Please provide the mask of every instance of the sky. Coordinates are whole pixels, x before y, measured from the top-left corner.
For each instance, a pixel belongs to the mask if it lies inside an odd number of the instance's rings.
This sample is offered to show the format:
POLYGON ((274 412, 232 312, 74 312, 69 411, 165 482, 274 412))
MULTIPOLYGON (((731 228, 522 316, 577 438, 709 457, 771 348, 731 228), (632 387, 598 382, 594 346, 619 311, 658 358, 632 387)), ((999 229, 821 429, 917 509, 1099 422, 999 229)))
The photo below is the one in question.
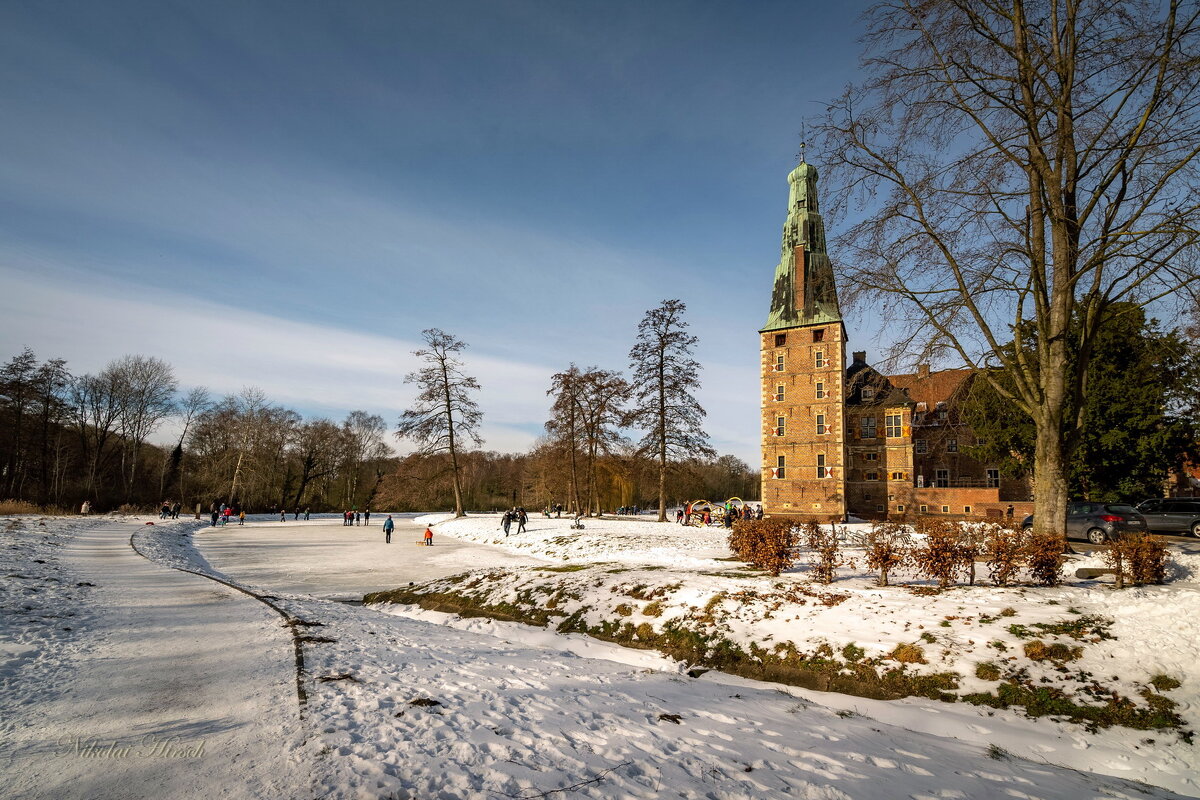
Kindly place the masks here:
MULTIPOLYGON (((341 419, 353 408, 380 414, 393 426, 415 391, 403 382, 424 329, 441 327, 469 344, 463 360, 480 381, 485 449, 525 451, 544 430, 550 376, 571 364, 629 371, 627 356, 643 313, 668 297, 683 299, 703 370, 697 395, 708 412, 707 429, 717 450, 759 464, 758 328, 765 322, 801 125, 857 77, 864 2, 221 2, 50 2, 0 6, 0 358, 30 346, 40 358, 63 357, 75 373, 94 371, 126 353, 156 356, 171 362, 184 388, 204 384, 216 396, 252 386, 305 415, 341 419)), ((853 333, 862 320, 847 318, 854 350, 876 346, 853 333)))

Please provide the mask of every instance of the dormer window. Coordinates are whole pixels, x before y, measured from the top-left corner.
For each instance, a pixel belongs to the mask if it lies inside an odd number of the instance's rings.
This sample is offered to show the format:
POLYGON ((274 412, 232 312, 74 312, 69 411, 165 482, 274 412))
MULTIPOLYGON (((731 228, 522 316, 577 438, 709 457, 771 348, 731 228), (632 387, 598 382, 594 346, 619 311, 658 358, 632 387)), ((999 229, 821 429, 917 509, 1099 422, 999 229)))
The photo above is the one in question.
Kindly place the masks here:
POLYGON ((786 342, 786 334, 780 333, 775 335, 774 342, 776 347, 780 347, 785 346, 786 342))
POLYGON ((873 399, 875 395, 875 388, 868 386, 864 386, 861 390, 861 397, 864 401, 873 399))
POLYGON ((822 342, 824 339, 825 329, 814 329, 812 332, 812 341, 815 343, 822 342))

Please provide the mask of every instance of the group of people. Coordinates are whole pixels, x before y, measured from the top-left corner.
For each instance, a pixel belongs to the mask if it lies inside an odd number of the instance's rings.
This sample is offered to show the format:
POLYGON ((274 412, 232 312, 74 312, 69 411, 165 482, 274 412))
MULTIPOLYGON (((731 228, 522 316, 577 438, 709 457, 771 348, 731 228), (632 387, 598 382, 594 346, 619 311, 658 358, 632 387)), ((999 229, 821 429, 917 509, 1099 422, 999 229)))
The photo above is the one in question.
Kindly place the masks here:
POLYGON ((642 510, 640 507, 635 505, 636 506, 624 506, 617 509, 617 515, 631 515, 636 516, 640 514, 642 510))
POLYGON ((244 525, 246 514, 245 510, 222 502, 219 505, 215 500, 210 507, 210 514, 211 526, 226 525, 230 523, 231 517, 236 516, 238 520, 238 525, 244 525))
POLYGON ((160 519, 178 519, 182 507, 180 502, 176 502, 172 504, 168 501, 164 501, 160 510, 160 519))
MULTIPOLYGON (((369 525, 370 515, 369 508, 363 512, 359 512, 356 510, 348 510, 343 513, 343 525, 350 526, 362 524, 369 525)), ((391 519, 390 514, 388 519, 391 519)))
MULTIPOLYGON (((727 528, 732 528, 734 522, 738 520, 761 520, 765 516, 761 503, 754 506, 746 503, 739 506, 727 501, 723 509, 716 524, 721 525, 727 528)), ((691 525, 694 517, 700 526, 714 525, 712 508, 693 509, 693 504, 689 503, 676 511, 676 523, 683 525, 691 525)))
MULTIPOLYGON (((506 511, 502 517, 501 526, 504 531, 506 538, 509 534, 512 523, 516 522, 518 526, 517 534, 525 532, 525 527, 528 521, 528 516, 526 510, 522 507, 515 507, 510 510, 506 511)), ((559 506, 559 513, 561 513, 561 506, 559 506)))

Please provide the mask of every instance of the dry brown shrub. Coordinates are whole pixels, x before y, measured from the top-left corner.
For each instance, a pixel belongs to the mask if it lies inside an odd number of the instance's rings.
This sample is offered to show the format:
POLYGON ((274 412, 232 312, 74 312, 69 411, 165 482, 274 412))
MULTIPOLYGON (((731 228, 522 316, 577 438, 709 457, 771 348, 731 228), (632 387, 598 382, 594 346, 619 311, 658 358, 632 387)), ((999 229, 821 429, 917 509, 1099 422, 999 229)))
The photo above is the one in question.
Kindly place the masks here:
POLYGON ((1023 550, 1024 558, 1029 572, 1034 581, 1041 585, 1056 586, 1061 582, 1061 571, 1063 540, 1055 534, 1036 534, 1030 533, 1025 539, 1023 550))
POLYGON ((814 521, 810 521, 803 526, 802 533, 805 545, 809 548, 812 572, 817 582, 828 584, 833 582, 837 568, 842 562, 837 534, 833 525, 824 526, 814 521))
POLYGON ((1124 588, 1127 582, 1134 585, 1153 584, 1161 584, 1165 580, 1166 564, 1166 548, 1164 543, 1155 539, 1149 534, 1138 533, 1121 535, 1114 538, 1103 556, 1106 563, 1113 569, 1118 589, 1124 588))
POLYGON ((728 538, 729 547, 742 561, 764 570, 777 577, 782 570, 790 568, 795 562, 798 538, 794 523, 790 520, 778 518, 769 518, 761 520, 737 520, 728 538))
POLYGON ((912 549, 912 561, 922 575, 937 581, 940 588, 946 588, 965 569, 967 560, 973 558, 964 545, 960 526, 952 521, 924 517, 918 519, 915 527, 918 533, 925 537, 912 549))
POLYGON ((1040 640, 1034 640, 1025 644, 1023 649, 1026 656, 1032 660, 1039 661, 1050 661, 1057 664, 1061 664, 1069 661, 1078 660, 1082 655, 1082 646, 1071 646, 1058 642, 1047 645, 1046 643, 1040 640))
POLYGON ((888 586, 889 571, 902 567, 908 560, 911 543, 905 524, 885 521, 875 521, 865 535, 862 543, 866 552, 866 562, 869 568, 879 572, 879 586, 888 586))
POLYGON ((901 663, 927 663, 924 654, 923 648, 918 645, 903 643, 896 646, 890 655, 892 659, 901 663))
POLYGON ((983 551, 986 558, 991 579, 996 585, 1007 586, 1023 564, 1026 534, 1019 525, 990 524, 983 532, 983 551))
POLYGON ((40 513, 40 509, 35 504, 21 500, 8 499, 0 502, 0 515, 32 515, 40 513))

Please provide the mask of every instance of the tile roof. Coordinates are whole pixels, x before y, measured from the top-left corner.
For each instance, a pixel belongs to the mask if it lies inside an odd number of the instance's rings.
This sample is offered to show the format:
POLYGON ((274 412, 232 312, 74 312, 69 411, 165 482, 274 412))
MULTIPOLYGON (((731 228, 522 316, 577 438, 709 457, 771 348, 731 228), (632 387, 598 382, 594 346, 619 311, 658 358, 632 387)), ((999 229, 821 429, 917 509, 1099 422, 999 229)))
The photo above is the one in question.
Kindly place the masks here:
POLYGON ((894 386, 900 389, 906 389, 910 400, 919 403, 926 403, 929 410, 933 410, 937 402, 949 402, 967 383, 975 371, 968 369, 947 369, 926 374, 916 373, 887 376, 888 381, 894 386))

